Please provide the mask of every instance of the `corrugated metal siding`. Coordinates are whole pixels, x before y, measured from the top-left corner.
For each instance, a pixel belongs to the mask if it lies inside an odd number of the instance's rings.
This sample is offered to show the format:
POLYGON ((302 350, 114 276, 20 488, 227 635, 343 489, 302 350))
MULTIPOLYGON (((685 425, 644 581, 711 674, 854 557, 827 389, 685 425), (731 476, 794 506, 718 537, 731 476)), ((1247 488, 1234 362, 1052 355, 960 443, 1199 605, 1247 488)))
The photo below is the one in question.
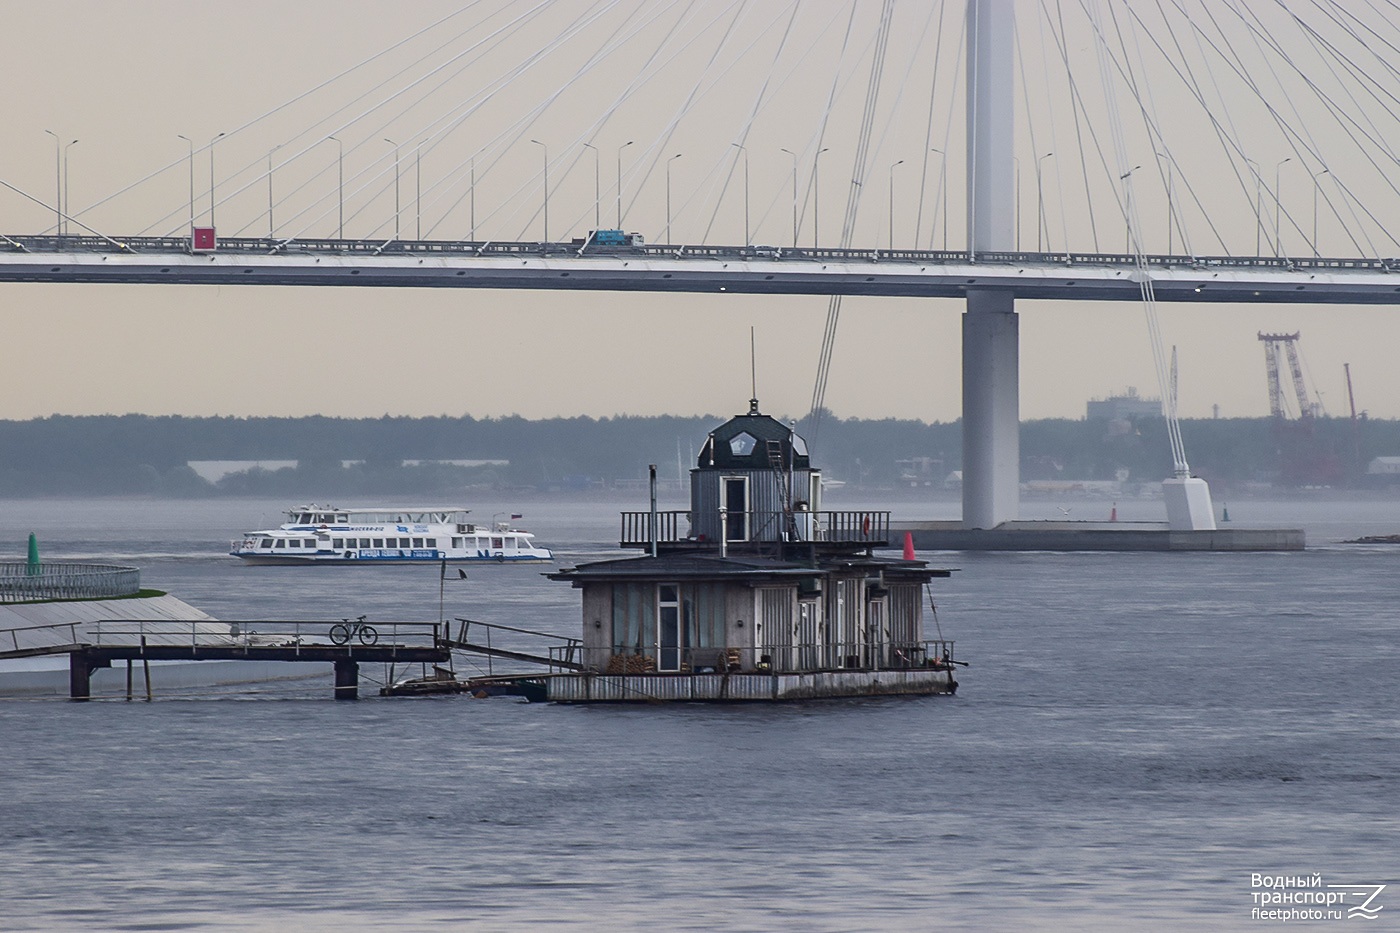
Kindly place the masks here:
MULTIPOLYGON (((693 516, 693 532, 710 540, 718 540, 720 536, 720 523, 718 510, 721 503, 722 479, 728 477, 746 477, 748 484, 751 519, 749 540, 775 541, 781 539, 783 530, 781 516, 784 504, 777 478, 771 470, 748 471, 738 470, 696 470, 692 472, 691 505, 693 516)), ((794 496, 802 499, 809 486, 808 471, 798 470, 793 473, 794 496)))

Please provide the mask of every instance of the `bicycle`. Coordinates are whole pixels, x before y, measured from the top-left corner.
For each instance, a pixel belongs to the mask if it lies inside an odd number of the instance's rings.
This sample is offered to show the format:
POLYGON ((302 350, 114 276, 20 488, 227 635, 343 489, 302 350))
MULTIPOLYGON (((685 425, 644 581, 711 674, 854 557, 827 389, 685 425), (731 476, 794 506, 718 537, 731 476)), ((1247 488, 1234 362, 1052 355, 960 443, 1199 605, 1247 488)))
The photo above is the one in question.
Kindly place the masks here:
POLYGON ((329 636, 332 643, 338 646, 348 645, 352 638, 358 637, 361 644, 367 646, 376 644, 378 640, 378 632, 374 627, 366 623, 366 616, 362 615, 352 622, 348 619, 344 619, 330 628, 329 636))

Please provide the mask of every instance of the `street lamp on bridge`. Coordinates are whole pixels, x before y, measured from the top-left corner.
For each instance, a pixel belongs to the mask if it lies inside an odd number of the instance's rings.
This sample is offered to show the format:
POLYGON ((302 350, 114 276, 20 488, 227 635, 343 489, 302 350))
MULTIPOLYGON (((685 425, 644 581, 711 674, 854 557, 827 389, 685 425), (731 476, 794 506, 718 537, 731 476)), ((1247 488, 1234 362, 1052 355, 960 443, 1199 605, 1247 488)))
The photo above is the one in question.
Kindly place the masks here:
POLYGON ((209 225, 211 228, 215 227, 215 171, 214 148, 216 141, 227 134, 222 132, 212 138, 209 145, 210 163, 210 214, 209 225))
MULTIPOLYGON (((941 149, 931 148, 930 151, 940 155, 940 205, 942 214, 943 244, 942 248, 946 252, 948 248, 948 225, 947 221, 948 215, 947 192, 947 153, 941 149)), ((916 249, 918 244, 918 239, 916 234, 916 249)))
POLYGON ((272 159, 273 155, 278 149, 282 148, 282 143, 271 149, 268 154, 268 210, 269 232, 269 243, 274 239, 273 209, 274 205, 273 190, 273 163, 272 159))
POLYGON ((194 221, 194 173, 193 162, 194 148, 192 139, 182 134, 177 134, 177 138, 183 139, 187 142, 189 151, 188 162, 189 202, 189 220, 190 236, 193 237, 194 221))
POLYGON ((343 143, 337 136, 329 136, 325 138, 336 142, 338 146, 338 191, 339 213, 338 239, 344 240, 344 187, 343 164, 343 143))
POLYGON ((635 142, 630 140, 618 147, 617 152, 617 230, 623 230, 622 190, 622 150, 629 146, 633 145, 635 142))
POLYGON ((829 147, 818 150, 814 156, 813 175, 814 241, 814 248, 820 248, 819 231, 819 196, 820 192, 819 179, 819 156, 830 149, 829 147))
POLYGON ((670 229, 671 225, 671 163, 682 156, 681 152, 669 157, 666 162, 666 220, 665 235, 664 240, 668 245, 671 241, 670 229))
POLYGON ((1292 161, 1291 156, 1277 162, 1276 167, 1274 197, 1276 205, 1275 216, 1275 257, 1282 254, 1281 236, 1281 168, 1283 164, 1292 161))
POLYGON ((55 233, 61 237, 64 233, 64 216, 66 211, 64 191, 66 182, 66 148, 80 141, 75 139, 64 146, 60 138, 54 131, 46 129, 43 131, 55 138, 55 206, 56 224, 55 233))
POLYGON ((400 145, 395 141, 386 137, 384 141, 394 146, 395 154, 395 211, 394 215, 395 221, 395 240, 400 240, 400 218, 401 212, 400 203, 400 145))
POLYGON ((792 178, 792 203, 793 225, 793 247, 796 248, 798 244, 798 220, 797 177, 797 157, 794 151, 782 147, 780 151, 787 153, 791 156, 793 161, 792 178))
POLYGON ((1321 176, 1330 173, 1330 169, 1323 169, 1322 171, 1311 175, 1314 182, 1313 199, 1313 225, 1312 241, 1314 256, 1316 258, 1320 256, 1318 241, 1318 194, 1320 186, 1319 180, 1321 176))
POLYGON ((744 186, 745 246, 751 246, 750 226, 749 197, 749 172, 748 153, 746 147, 738 143, 731 143, 731 146, 738 148, 744 156, 744 186))
POLYGON ((1257 162, 1245 156, 1245 161, 1252 166, 1256 183, 1256 194, 1254 208, 1256 215, 1256 257, 1262 254, 1262 226, 1263 222, 1262 205, 1262 185, 1260 168, 1257 162))
POLYGON ((1037 158, 1036 167, 1037 201, 1037 252, 1042 252, 1042 231, 1048 241, 1048 230, 1045 226, 1044 215, 1043 184, 1042 164, 1044 160, 1053 156, 1054 152, 1049 152, 1037 158))
POLYGON ((599 151, 593 143, 585 142, 581 144, 586 148, 593 150, 595 158, 595 221, 594 226, 595 236, 597 231, 600 227, 600 199, 601 195, 600 186, 600 160, 599 151))
POLYGON ((543 156, 543 242, 548 242, 548 196, 549 192, 548 181, 548 149, 546 144, 536 139, 531 139, 530 143, 542 146, 543 156))
POLYGON ((889 249, 893 251, 894 203, 894 177, 893 173, 896 166, 903 164, 904 160, 900 159, 889 166, 889 249))

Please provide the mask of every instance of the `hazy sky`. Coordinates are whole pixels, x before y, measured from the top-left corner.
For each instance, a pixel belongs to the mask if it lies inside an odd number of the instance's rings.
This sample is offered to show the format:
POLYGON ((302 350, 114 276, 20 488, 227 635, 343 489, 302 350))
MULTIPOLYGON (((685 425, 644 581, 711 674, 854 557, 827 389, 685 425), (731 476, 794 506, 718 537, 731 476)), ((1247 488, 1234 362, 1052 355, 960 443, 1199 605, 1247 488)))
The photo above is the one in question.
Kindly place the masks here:
MULTIPOLYGON (((679 32, 697 39, 630 93, 623 93, 687 5, 660 0, 371 3, 367 0, 51 2, 0 1, 0 47, 10 84, 0 103, 0 178, 53 205, 56 134, 66 146, 69 211, 105 234, 182 233, 190 204, 186 135, 195 140, 195 209, 207 211, 210 138, 229 133, 217 146, 220 233, 267 234, 267 152, 274 152, 277 235, 333 236, 336 227, 335 132, 345 143, 347 236, 392 235, 394 138, 399 140, 403 234, 466 239, 472 190, 479 238, 539 238, 543 140, 551 156, 550 238, 585 235, 597 205, 605 228, 616 222, 616 156, 625 157, 624 225, 659 240, 665 228, 665 171, 671 171, 673 241, 740 242, 744 231, 742 166, 731 143, 743 138, 750 165, 753 241, 790 242, 794 149, 802 166, 801 241, 811 242, 810 167, 819 147, 821 240, 835 245, 847 197, 879 3, 864 2, 843 57, 847 2, 809 2, 779 56, 786 3, 699 2, 679 32), (518 18, 434 96, 373 107, 376 81, 402 88, 431 67, 412 63, 444 42, 437 64, 518 18), (431 34, 281 111, 255 119, 454 11, 464 11, 431 34), (571 43, 498 90, 489 82, 595 11, 571 43), (589 55, 631 27, 630 44, 580 79, 589 55), (532 118, 529 110, 562 87, 570 93, 532 118), (148 174, 152 178, 113 201, 94 204, 148 174), (833 108, 830 62, 844 62, 833 108), (773 96, 748 122, 765 80, 773 96), (440 119, 467 106, 449 133, 440 119)), ((548 292, 21 284, 0 286, 6 340, 0 346, 0 418, 125 412, 261 416, 726 414, 742 410, 750 393, 749 327, 757 329, 759 394, 767 411, 800 416, 811 397, 827 304, 826 299, 548 292)), ((1378 417, 1400 417, 1400 315, 1387 308, 1161 305, 1165 341, 1178 348, 1183 416, 1267 414, 1265 371, 1257 331, 1300 331, 1310 380, 1334 415, 1346 413, 1343 363, 1350 363, 1359 407, 1378 417)), ((962 4, 899 4, 854 246, 888 245, 893 202, 895 246, 941 246, 940 156, 924 149, 949 150, 950 246, 962 246, 962 4)), ((846 298, 826 402, 838 415, 952 420, 960 415, 960 301, 846 298)), ((1022 417, 1083 417, 1085 400, 1134 387, 1158 395, 1141 306, 1021 301, 1022 417)), ((1239 138, 1250 138, 1262 181, 1244 178, 1190 138, 1172 153, 1171 192, 1187 232, 1223 228, 1232 253, 1250 253, 1263 225, 1249 203, 1251 194, 1282 215, 1284 249, 1304 250, 1322 177, 1285 132, 1251 133, 1243 104, 1225 112, 1239 138), (1184 214, 1189 203, 1220 206, 1208 221, 1184 214)), ((1057 123, 1027 121, 1018 138, 1023 243, 1034 245, 1039 188, 1047 246, 1090 248, 1072 182, 1088 158, 1067 159, 1074 114, 1062 108, 1057 123)), ((1030 2, 1017 4, 1029 90, 1018 87, 1018 108, 1048 114, 1032 97, 1051 56, 1030 2)), ((0 189, 0 233, 51 231, 53 212, 0 189)), ((1169 220, 1165 187, 1139 197, 1149 250, 1163 253, 1169 220)), ((1344 240, 1325 199, 1318 242, 1332 255, 1365 253, 1344 240)), ((1100 246, 1122 249, 1124 222, 1111 203, 1098 203, 1100 246)), ((1177 82, 1160 72, 1152 105, 1164 113, 1189 111, 1177 82)), ((1066 53, 1097 74, 1092 44, 1081 36, 1066 53)))

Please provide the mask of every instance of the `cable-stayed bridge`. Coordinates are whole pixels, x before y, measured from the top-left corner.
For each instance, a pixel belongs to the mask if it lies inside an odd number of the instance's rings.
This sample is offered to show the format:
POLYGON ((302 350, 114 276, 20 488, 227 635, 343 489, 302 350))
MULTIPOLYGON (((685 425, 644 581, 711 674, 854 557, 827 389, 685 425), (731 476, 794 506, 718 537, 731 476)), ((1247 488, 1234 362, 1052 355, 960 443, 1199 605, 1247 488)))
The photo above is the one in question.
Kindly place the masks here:
MULTIPOLYGON (((830 5, 662 0, 471 2, 229 130, 172 133, 150 171, 73 210, 68 162, 79 140, 52 130, 53 197, 32 179, 1 178, 9 234, 0 241, 0 281, 391 286, 821 295, 831 298, 812 410, 821 410, 843 295, 964 298, 965 518, 979 528, 1016 517, 1019 299, 1131 301, 1145 310, 1166 398, 1157 301, 1395 304, 1392 262, 1400 247, 1387 222, 1400 204, 1395 173, 1400 34, 1385 4, 1320 2, 1135 4, 1097 0, 953 0, 916 4, 863 0, 830 5), (604 249, 589 232, 643 229, 654 245, 604 249)), ((1188 472, 1183 450, 1173 449, 1179 477, 1188 472)))

